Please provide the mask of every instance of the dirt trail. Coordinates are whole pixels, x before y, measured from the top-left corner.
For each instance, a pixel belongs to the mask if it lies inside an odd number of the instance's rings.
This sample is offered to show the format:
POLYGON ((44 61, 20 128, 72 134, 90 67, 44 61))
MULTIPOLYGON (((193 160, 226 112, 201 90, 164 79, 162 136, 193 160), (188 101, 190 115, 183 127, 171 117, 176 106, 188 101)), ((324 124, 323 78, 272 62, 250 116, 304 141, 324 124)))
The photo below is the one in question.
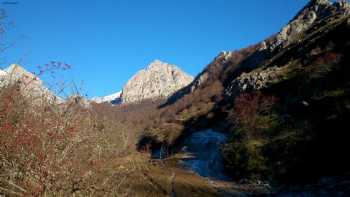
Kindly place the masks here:
MULTIPOLYGON (((181 157, 179 154, 175 157, 162 161, 161 173, 165 175, 162 176, 168 176, 169 184, 171 185, 169 191, 170 191, 169 196, 173 197, 174 196, 178 197, 187 196, 190 192, 192 196, 198 196, 203 197, 210 196, 229 197, 234 196, 242 197, 240 196, 263 195, 269 192, 267 186, 262 184, 238 184, 230 181, 226 181, 216 180, 201 176, 191 170, 185 169, 178 165, 178 161, 181 157)), ((159 178, 159 173, 157 175, 159 178)))

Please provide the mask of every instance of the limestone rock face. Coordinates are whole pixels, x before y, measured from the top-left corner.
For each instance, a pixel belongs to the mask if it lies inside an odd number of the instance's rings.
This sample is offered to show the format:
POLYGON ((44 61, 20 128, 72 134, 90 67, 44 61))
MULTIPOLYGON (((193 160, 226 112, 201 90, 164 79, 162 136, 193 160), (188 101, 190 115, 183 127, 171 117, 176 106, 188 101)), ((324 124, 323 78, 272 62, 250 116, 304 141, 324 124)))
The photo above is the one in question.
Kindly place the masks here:
POLYGON ((326 18, 331 15, 338 13, 346 14, 350 13, 350 7, 346 0, 342 1, 338 1, 332 4, 329 0, 311 0, 287 25, 283 27, 281 31, 271 39, 267 41, 268 45, 268 49, 271 51, 275 49, 280 47, 284 47, 289 44, 298 40, 298 36, 307 30, 314 24, 321 20, 326 18))
POLYGON ((121 99, 123 103, 136 103, 148 99, 166 98, 172 94, 176 91, 186 86, 193 81, 193 77, 187 74, 176 66, 156 60, 147 67, 147 68, 140 71, 130 79, 124 87, 122 91, 121 99))
POLYGON ((22 93, 26 96, 28 96, 35 102, 45 99, 48 101, 56 102, 60 103, 64 100, 57 96, 52 92, 44 86, 43 82, 34 74, 24 69, 24 68, 17 64, 13 64, 8 67, 8 68, 4 70, 0 70, 0 88, 13 83, 18 83, 20 86, 22 93))
POLYGON ((230 96, 235 93, 255 90, 254 91, 263 89, 268 87, 273 84, 278 82, 284 79, 284 77, 289 70, 289 68, 287 67, 281 67, 273 66, 275 67, 270 67, 266 69, 257 69, 251 72, 247 73, 243 73, 238 77, 232 81, 230 86, 228 86, 225 90, 225 94, 226 96, 230 96))
POLYGON ((19 65, 17 64, 12 64, 4 71, 2 72, 7 73, 3 75, 7 77, 4 78, 7 78, 7 81, 19 81, 23 84, 27 86, 32 86, 32 87, 36 86, 40 86, 42 85, 42 81, 35 75, 34 74, 29 72, 19 65))

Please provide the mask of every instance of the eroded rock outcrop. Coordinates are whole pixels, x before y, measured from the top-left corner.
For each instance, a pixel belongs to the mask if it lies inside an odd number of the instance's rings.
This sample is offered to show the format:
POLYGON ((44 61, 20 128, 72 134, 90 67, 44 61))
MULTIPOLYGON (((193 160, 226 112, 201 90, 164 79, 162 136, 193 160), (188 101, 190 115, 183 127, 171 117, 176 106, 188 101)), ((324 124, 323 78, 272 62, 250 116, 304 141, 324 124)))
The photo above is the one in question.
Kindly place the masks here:
POLYGON ((52 102, 62 103, 63 101, 64 100, 57 96, 47 88, 44 85, 43 81, 42 81, 34 74, 24 69, 24 68, 17 64, 13 64, 4 70, 0 70, 0 88, 10 84, 16 83, 20 86, 22 94, 26 95, 24 96, 29 96, 33 102, 42 101, 43 98, 47 101, 52 102))
POLYGON ((130 79, 124 87, 122 92, 121 99, 123 103, 136 103, 148 99, 152 99, 165 98, 192 82, 193 78, 189 75, 184 72, 176 66, 156 60, 147 67, 147 68, 140 71, 130 79))
POLYGON ((297 41, 303 32, 307 30, 314 24, 328 17, 337 13, 345 13, 345 14, 350 12, 350 8, 349 4, 345 1, 338 1, 332 4, 329 0, 311 0, 287 25, 283 27, 281 31, 270 39, 266 40, 267 48, 271 51, 277 48, 282 48, 293 42, 297 41))

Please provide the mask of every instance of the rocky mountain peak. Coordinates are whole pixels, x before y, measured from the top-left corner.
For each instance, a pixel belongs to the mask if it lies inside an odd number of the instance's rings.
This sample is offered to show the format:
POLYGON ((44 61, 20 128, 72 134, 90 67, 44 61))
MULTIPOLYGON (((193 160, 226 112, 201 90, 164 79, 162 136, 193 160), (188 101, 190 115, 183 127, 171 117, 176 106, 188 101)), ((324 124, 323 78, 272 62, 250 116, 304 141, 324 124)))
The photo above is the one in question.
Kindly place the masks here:
POLYGON ((59 102, 64 102, 61 98, 57 96, 47 88, 46 88, 41 80, 34 74, 28 71, 24 68, 21 66, 17 64, 11 64, 9 67, 3 70, 0 70, 0 88, 9 84, 15 83, 19 83, 21 88, 21 90, 24 95, 32 97, 33 100, 37 100, 42 98, 46 98, 50 101, 59 102))
POLYGON ((132 103, 139 102, 146 99, 151 99, 164 98, 169 96, 176 91, 182 88, 192 82, 193 77, 187 74, 176 66, 171 64, 166 63, 159 60, 155 60, 147 66, 147 68, 140 71, 129 80, 123 89, 121 98, 123 103, 132 103))
POLYGON ((145 70, 157 72, 164 70, 179 70, 179 68, 175 65, 170 64, 157 59, 158 60, 155 60, 149 64, 145 70))
POLYGON ((5 73, 7 73, 9 79, 12 80, 19 80, 22 82, 27 83, 31 83, 42 84, 42 81, 34 74, 28 71, 21 66, 17 64, 11 64, 6 70, 5 68, 5 73))
POLYGON ((6 70, 6 72, 12 74, 10 73, 25 75, 35 76, 35 75, 31 73, 19 65, 17 64, 11 64, 6 70))
POLYGON ((147 69, 153 69, 160 68, 167 65, 167 63, 163 62, 160 60, 157 59, 155 60, 148 65, 147 69))

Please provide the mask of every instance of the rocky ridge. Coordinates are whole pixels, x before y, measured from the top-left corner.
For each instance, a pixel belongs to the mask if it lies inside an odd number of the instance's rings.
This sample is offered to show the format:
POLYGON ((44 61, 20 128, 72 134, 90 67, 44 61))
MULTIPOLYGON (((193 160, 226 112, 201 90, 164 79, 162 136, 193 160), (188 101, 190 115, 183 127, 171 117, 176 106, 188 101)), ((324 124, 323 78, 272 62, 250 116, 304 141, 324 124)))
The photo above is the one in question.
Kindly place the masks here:
MULTIPOLYGON (((238 51, 220 53, 195 79, 190 85, 175 93, 163 107, 171 112, 176 111, 172 122, 168 121, 164 124, 155 124, 145 130, 150 134, 147 140, 156 148, 163 144, 172 146, 175 150, 195 132, 208 128, 214 128, 233 137, 222 147, 226 170, 234 177, 239 177, 243 181, 249 179, 269 182, 271 180, 278 184, 292 186, 296 183, 315 183, 332 174, 334 179, 338 182, 341 176, 349 172, 349 164, 344 156, 349 146, 345 139, 349 138, 348 130, 349 114, 349 57, 350 5, 345 1, 332 2, 325 0, 311 0, 280 32, 257 44, 238 51), (220 81, 224 89, 214 96, 207 94, 212 90, 210 86, 220 81), (180 136, 174 139, 173 132, 180 136), (266 110, 258 111, 265 106, 266 110)), ((310 192, 310 196, 320 196, 319 191, 324 191, 323 187, 316 186, 313 192, 307 186, 300 188, 300 196, 304 192, 310 192)), ((343 188, 326 191, 325 196, 341 196, 343 192, 349 193, 348 186, 343 188)), ((330 183, 332 188, 338 187, 338 183, 330 183)), ((281 188, 282 194, 277 196, 289 196, 282 193, 285 188, 281 188)))
POLYGON ((247 73, 261 65, 270 58, 276 55, 292 44, 300 42, 304 34, 309 34, 312 27, 316 26, 325 21, 329 18, 338 15, 342 17, 350 14, 350 4, 345 0, 338 1, 333 3, 328 0, 312 0, 303 7, 289 23, 284 26, 278 33, 261 42, 238 51, 223 51, 199 74, 195 78, 191 84, 177 92, 169 98, 166 104, 171 104, 182 98, 185 95, 192 93, 197 89, 209 86, 213 81, 217 80, 221 81, 226 88, 225 93, 229 95, 233 93, 230 91, 237 87, 231 84, 241 84, 237 86, 244 89, 249 86, 256 87, 259 89, 266 86, 268 82, 265 80, 276 77, 273 70, 279 68, 271 68, 263 73, 256 74, 252 73, 248 75, 246 74, 238 78, 242 73, 247 73), (259 83, 257 84, 246 84, 247 81, 259 83))
POLYGON ((277 48, 282 48, 293 42, 297 41, 302 33, 309 29, 312 25, 321 21, 324 19, 337 13, 350 13, 350 7, 346 0, 344 1, 338 1, 332 4, 329 0, 312 0, 278 33, 272 38, 267 40, 262 43, 268 45, 265 47, 272 51, 277 48))
MULTIPOLYGON (((332 4, 329 0, 312 0, 296 15, 292 21, 279 32, 276 36, 271 39, 266 40, 261 44, 266 46, 263 50, 270 51, 275 50, 275 54, 283 55, 287 51, 293 48, 297 51, 298 45, 308 40, 308 36, 302 35, 307 31, 306 35, 322 34, 327 32, 329 28, 324 27, 321 31, 323 25, 322 22, 327 21, 327 18, 332 18, 327 22, 330 24, 337 20, 341 21, 343 18, 347 19, 349 25, 350 5, 345 1, 339 1, 332 4), (339 18, 334 19, 335 15, 339 18), (315 30, 311 29, 315 26, 315 30)), ((229 83, 225 91, 226 96, 230 96, 237 92, 241 92, 253 90, 260 90, 278 82, 284 79, 287 74, 293 72, 293 62, 283 67, 276 66, 270 66, 266 68, 264 66, 272 63, 271 62, 261 63, 260 65, 256 65, 258 68, 252 71, 243 72, 229 83)), ((308 56, 308 58, 319 55, 316 49, 308 54, 303 54, 308 56)), ((332 48, 331 44, 330 42, 328 48, 332 48)))

